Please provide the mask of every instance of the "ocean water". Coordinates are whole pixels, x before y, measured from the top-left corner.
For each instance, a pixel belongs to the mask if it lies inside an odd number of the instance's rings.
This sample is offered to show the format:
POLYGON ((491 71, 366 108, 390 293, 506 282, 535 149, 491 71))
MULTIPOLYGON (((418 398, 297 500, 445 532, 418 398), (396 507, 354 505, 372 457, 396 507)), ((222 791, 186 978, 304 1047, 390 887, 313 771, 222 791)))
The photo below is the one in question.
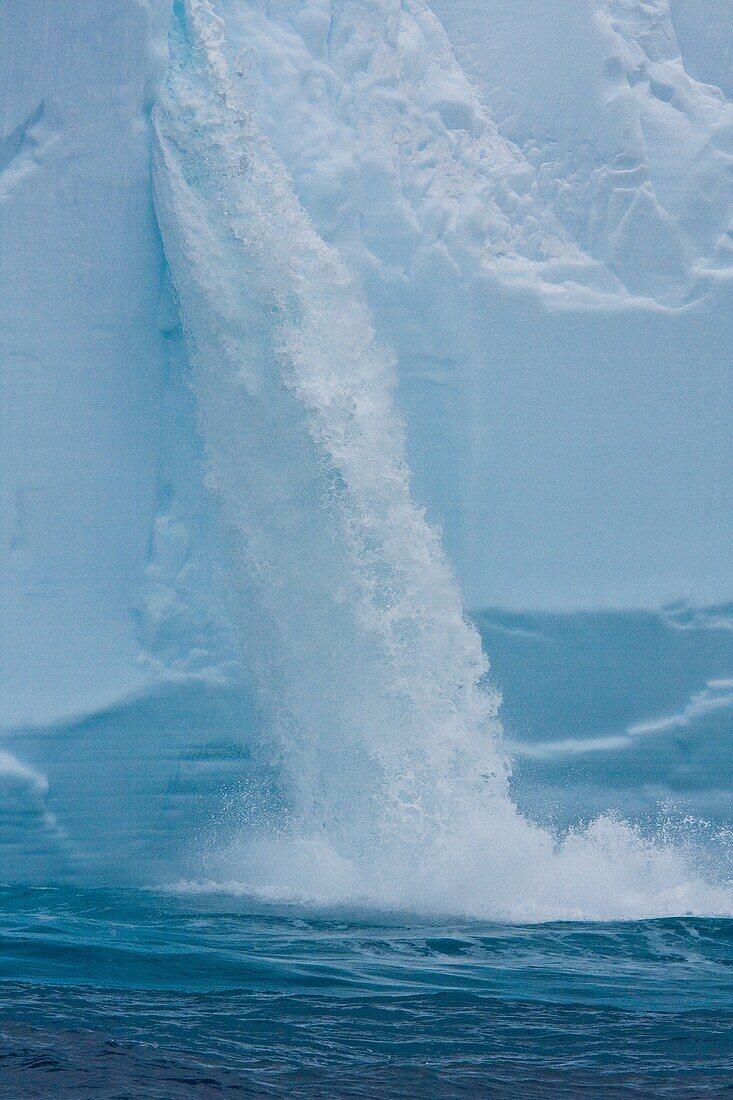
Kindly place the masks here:
POLYGON ((230 898, 177 896, 169 893, 4 888, 0 897, 1 1096, 8 1097, 212 1097, 222 1095, 261 1097, 724 1097, 733 1089, 733 920, 684 918, 620 923, 557 923, 530 925, 436 919, 403 914, 256 905, 230 898))

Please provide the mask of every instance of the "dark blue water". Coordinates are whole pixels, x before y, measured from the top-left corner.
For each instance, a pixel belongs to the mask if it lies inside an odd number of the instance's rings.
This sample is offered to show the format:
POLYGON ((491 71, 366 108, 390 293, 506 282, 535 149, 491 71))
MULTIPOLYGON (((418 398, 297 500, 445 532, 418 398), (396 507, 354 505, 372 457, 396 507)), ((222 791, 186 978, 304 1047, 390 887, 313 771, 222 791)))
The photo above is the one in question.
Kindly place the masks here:
POLYGON ((620 924, 557 924, 533 926, 434 922, 427 919, 259 908, 240 900, 97 890, 6 888, 0 892, 0 1094, 4 1097, 203 1097, 225 1095, 259 1097, 733 1097, 733 921, 682 919, 620 924))

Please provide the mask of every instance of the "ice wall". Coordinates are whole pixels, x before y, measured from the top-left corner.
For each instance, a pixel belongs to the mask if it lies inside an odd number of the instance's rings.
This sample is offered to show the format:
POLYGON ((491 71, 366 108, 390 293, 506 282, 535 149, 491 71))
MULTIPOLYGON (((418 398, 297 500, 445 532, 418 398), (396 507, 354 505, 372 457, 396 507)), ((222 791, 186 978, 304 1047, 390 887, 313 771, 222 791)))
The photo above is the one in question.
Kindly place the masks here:
POLYGON ((447 36, 425 3, 368 2, 242 5, 223 1, 242 72, 254 90, 260 122, 291 170, 298 193, 325 238, 334 242, 363 281, 380 331, 397 353, 417 493, 439 521, 471 606, 495 602, 517 606, 650 606, 682 595, 709 602, 728 590, 731 500, 730 345, 731 108, 721 90, 697 84, 685 70, 666 2, 649 4, 438 1, 447 36))
POLYGON ((0 336, 2 352, 2 706, 4 723, 35 722, 89 708, 141 684, 134 618, 155 496, 164 350, 158 319, 162 264, 150 195, 147 120, 160 60, 152 48, 162 28, 142 5, 124 3, 10 2, 0 10, 2 132, 0 183, 0 336))
POLYGON ((9 0, 0 6, 0 723, 0 878, 26 881, 71 875, 149 875, 154 861, 184 849, 201 821, 250 767, 241 732, 254 726, 248 696, 236 672, 241 648, 219 607, 226 596, 226 556, 206 493, 177 307, 171 293, 153 206, 150 170, 150 111, 166 64, 169 5, 163 1, 9 0))
MULTIPOLYGON (((729 221, 731 213, 731 108, 726 97, 730 67, 726 0, 637 4, 574 2, 439 0, 433 5, 448 35, 422 2, 237 3, 222 0, 233 49, 256 101, 258 120, 291 171, 297 192, 324 238, 334 244, 362 283, 383 339, 395 349, 416 494, 439 524, 471 607, 499 604, 528 607, 649 606, 682 596, 709 603, 729 595, 731 502, 729 221)), ((227 645, 212 607, 212 528, 198 481, 199 459, 174 304, 170 302, 150 194, 148 113, 164 60, 168 4, 8 2, 3 7, 1 226, 3 714, 11 725, 86 711, 141 686, 163 667, 187 671, 215 667, 227 645)))
POLYGON ((169 294, 151 193, 149 113, 165 63, 168 11, 165 3, 11 0, 0 7, 0 348, 2 371, 0 410, 1 481, 0 722, 5 726, 34 725, 100 709, 153 681, 161 663, 175 668, 211 662, 206 627, 212 609, 193 607, 184 590, 193 586, 195 545, 208 542, 200 484, 198 448, 179 348, 178 316, 169 294))
POLYGON ((730 98, 733 93, 733 3, 729 0, 670 0, 670 10, 684 65, 689 74, 697 80, 719 87, 730 98))
MULTIPOLYGON (((254 104, 255 121, 286 167, 314 228, 335 249, 364 295, 381 341, 396 353, 397 409, 405 418, 414 497, 444 529, 444 543, 471 608, 650 607, 681 596, 710 604, 730 597, 731 489, 731 71, 730 0, 556 0, 404 0, 221 0, 236 78, 254 104)), ((180 850, 189 831, 256 770, 249 748, 257 725, 240 659, 252 639, 232 625, 231 540, 205 487, 178 310, 170 289, 152 206, 149 114, 166 61, 168 1, 6 0, 0 9, 0 721, 6 734, 0 758, 0 869, 111 866, 122 842, 129 842, 129 863, 180 850)), ((701 670, 691 698, 732 673, 718 666, 701 670)), ((631 723, 654 719, 639 706, 631 723)))

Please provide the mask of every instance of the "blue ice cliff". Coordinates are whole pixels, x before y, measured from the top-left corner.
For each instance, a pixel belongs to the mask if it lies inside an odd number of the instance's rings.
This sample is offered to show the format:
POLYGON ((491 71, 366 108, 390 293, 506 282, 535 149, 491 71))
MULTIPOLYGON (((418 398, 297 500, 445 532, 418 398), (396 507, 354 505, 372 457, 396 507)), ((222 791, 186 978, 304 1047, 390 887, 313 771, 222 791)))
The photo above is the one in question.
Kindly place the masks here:
POLYGON ((101 4, 8 0, 0 11, 0 427, 2 510, 0 634, 0 866, 4 879, 217 880, 268 896, 357 897, 482 913, 626 915, 729 908, 727 893, 692 874, 680 845, 654 840, 603 812, 644 815, 669 800, 712 819, 730 815, 733 689, 731 348, 733 247, 733 33, 719 0, 434 0, 282 0, 105 0, 101 4), (529 820, 546 817, 575 827, 561 838, 529 820))

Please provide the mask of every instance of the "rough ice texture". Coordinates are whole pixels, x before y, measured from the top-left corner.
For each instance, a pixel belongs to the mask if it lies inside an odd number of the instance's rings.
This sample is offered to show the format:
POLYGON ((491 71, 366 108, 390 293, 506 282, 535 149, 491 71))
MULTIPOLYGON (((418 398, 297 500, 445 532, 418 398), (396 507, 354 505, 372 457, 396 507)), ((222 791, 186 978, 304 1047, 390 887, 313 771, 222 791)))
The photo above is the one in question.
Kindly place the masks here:
POLYGON ((239 45, 242 71, 256 98, 258 120, 291 170, 298 194, 325 238, 335 243, 364 284, 379 330, 397 354, 417 493, 440 522, 469 603, 523 606, 647 606, 684 595, 702 600, 718 599, 728 588, 729 540, 731 439, 725 410, 731 396, 730 331, 731 108, 721 90, 697 84, 685 71, 666 4, 516 3, 450 0, 436 6, 449 38, 424 3, 371 2, 240 5, 223 1, 230 35, 239 45))

